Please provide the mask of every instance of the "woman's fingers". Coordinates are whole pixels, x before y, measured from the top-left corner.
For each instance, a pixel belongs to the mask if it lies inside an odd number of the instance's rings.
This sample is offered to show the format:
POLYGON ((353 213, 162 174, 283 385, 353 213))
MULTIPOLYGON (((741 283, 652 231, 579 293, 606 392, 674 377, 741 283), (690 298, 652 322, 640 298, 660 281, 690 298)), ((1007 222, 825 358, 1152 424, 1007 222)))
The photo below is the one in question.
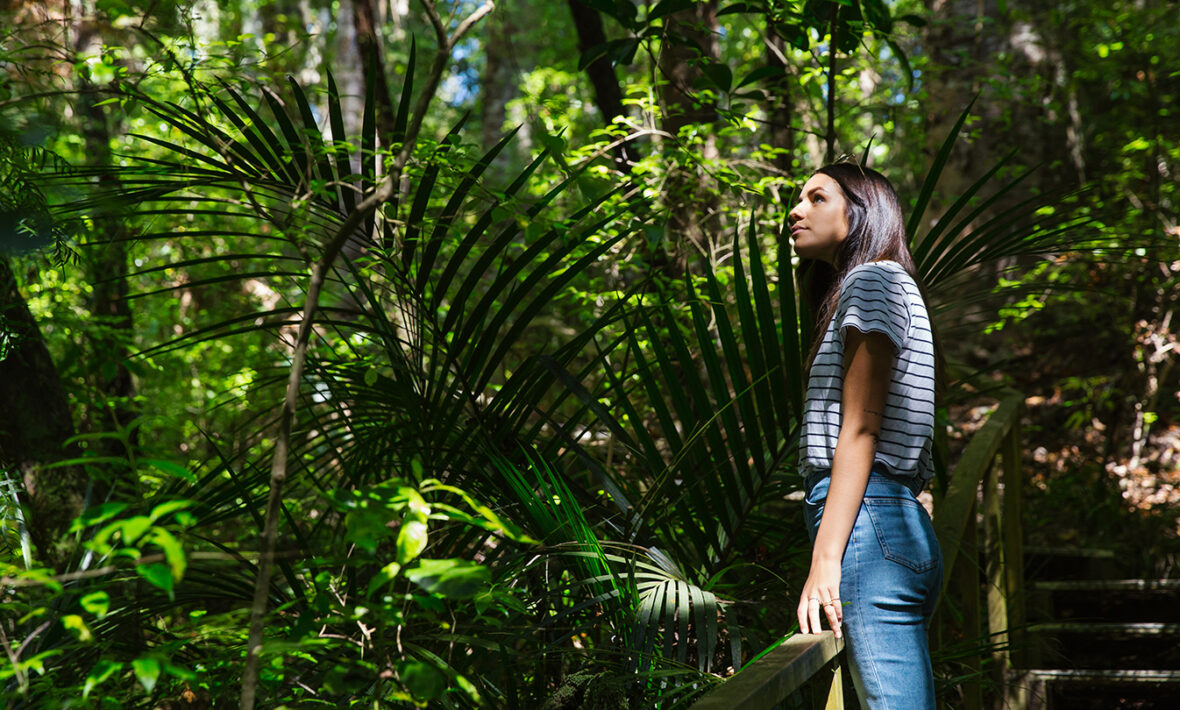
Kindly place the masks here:
POLYGON ((841 628, 842 612, 839 600, 835 599, 822 605, 829 623, 830 628, 834 631, 837 638, 841 638, 842 632, 841 628))
POLYGON ((819 633, 822 629, 821 620, 821 615, 827 618, 829 627, 833 630, 839 639, 842 635, 842 626, 843 613, 841 603, 838 595, 832 594, 825 590, 815 590, 810 593, 805 593, 799 603, 797 610, 800 633, 807 634, 819 633))

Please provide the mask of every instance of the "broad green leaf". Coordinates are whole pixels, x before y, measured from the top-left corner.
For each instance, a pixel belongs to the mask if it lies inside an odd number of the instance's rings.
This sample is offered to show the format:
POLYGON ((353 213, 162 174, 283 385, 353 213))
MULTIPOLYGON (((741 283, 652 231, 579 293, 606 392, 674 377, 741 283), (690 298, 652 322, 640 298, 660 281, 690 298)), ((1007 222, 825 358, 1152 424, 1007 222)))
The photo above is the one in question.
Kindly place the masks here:
POLYGON ((131 662, 134 671, 137 678, 147 692, 152 692, 156 685, 161 671, 161 663, 155 658, 150 656, 146 656, 135 659, 131 662))
POLYGON ((197 476, 185 467, 170 461, 150 459, 141 459, 140 462, 164 472, 182 480, 192 483, 197 482, 197 476))
POLYGON ((122 669, 124 663, 112 661, 105 659, 100 659, 92 668, 85 681, 82 694, 84 700, 97 687, 113 675, 122 669))
POLYGON ((731 69, 723 62, 709 62, 703 69, 704 74, 716 87, 722 91, 727 92, 731 89, 733 81, 733 74, 731 69))
POLYGON ((430 507, 418 490, 410 487, 401 487, 399 490, 399 497, 404 496, 407 501, 412 514, 421 518, 424 518, 430 515, 430 507))
POLYGON ((152 526, 153 520, 146 516, 137 516, 121 521, 117 524, 121 527, 123 542, 126 545, 132 545, 152 526))
POLYGON ((173 598, 173 591, 174 581, 172 571, 168 565, 161 563, 154 563, 150 564, 136 566, 137 573, 152 585, 168 593, 169 597, 173 598))
POLYGON ((488 569, 476 563, 461 559, 422 559, 417 566, 406 571, 406 576, 427 591, 451 599, 469 599, 473 597, 490 582, 491 575, 488 569))
POLYGON ((367 594, 371 595, 384 585, 396 578, 402 567, 398 562, 390 562, 382 568, 373 578, 370 582, 367 594))
POLYGON ((373 508, 366 505, 350 512, 346 519, 346 533, 348 541, 371 553, 375 552, 377 547, 381 540, 389 536, 391 532, 387 525, 391 518, 389 511, 384 508, 373 508))
POLYGON ((397 541, 397 562, 404 566, 418 557, 426 547, 428 536, 427 524, 423 520, 407 519, 401 527, 397 541))
POLYGON ((79 641, 86 642, 94 640, 93 634, 80 615, 71 614, 63 616, 61 620, 62 626, 71 632, 79 641))
POLYGON ((694 4, 694 0, 660 0, 651 10, 647 16, 647 21, 650 22, 674 13, 683 11, 691 8, 694 4))
POLYGON ((150 541, 161 547, 164 552, 166 560, 170 568, 174 581, 180 581, 185 573, 187 562, 185 553, 181 544, 170 532, 161 528, 156 528, 151 532, 150 541))
POLYGON ((150 517, 153 523, 168 515, 175 512, 192 506, 194 501, 188 500, 171 500, 158 505, 153 508, 150 517))
POLYGON ((88 508, 79 516, 74 521, 69 532, 74 532, 89 526, 106 521, 116 516, 128 507, 128 503, 105 503, 88 508))
POLYGON ((85 595, 80 599, 80 604, 83 609, 101 619, 105 617, 109 610, 110 600, 109 594, 105 591, 99 590, 85 595))
POLYGON ((429 664, 418 661, 407 661, 399 669, 399 675, 402 683, 417 701, 431 701, 440 697, 445 692, 447 685, 447 679, 440 671, 429 664))
POLYGON ((163 671, 172 676, 181 680, 190 681, 196 680, 198 676, 195 672, 183 667, 175 665, 165 660, 162 664, 163 671))

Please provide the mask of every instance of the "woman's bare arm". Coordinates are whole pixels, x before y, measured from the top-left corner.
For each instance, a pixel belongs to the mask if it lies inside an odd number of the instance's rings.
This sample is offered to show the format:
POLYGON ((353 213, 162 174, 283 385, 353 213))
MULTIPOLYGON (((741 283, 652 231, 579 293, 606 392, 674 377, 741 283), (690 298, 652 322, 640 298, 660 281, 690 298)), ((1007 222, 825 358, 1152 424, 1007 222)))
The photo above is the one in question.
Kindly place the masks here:
POLYGON ((840 571, 843 554, 862 502, 880 433, 887 394, 891 379, 894 351, 889 337, 877 332, 865 333, 849 327, 845 334, 845 374, 843 383, 841 428, 833 458, 830 485, 821 522, 813 548, 812 563, 798 608, 800 633, 816 633, 821 629, 819 613, 822 607, 837 637, 841 636, 842 609, 839 602, 821 607, 823 602, 839 599, 840 571), (812 598, 819 598, 820 604, 811 603, 812 598))

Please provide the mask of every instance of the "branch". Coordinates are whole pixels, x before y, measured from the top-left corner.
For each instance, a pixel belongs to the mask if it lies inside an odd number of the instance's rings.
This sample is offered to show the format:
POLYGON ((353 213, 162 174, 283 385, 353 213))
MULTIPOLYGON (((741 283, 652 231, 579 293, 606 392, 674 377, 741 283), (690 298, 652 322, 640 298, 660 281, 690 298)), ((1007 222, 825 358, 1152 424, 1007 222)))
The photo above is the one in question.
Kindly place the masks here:
POLYGON ((840 11, 840 7, 836 5, 833 10, 829 33, 829 64, 827 82, 827 127, 825 163, 830 163, 834 161, 835 142, 836 138, 834 125, 837 57, 838 53, 837 40, 838 23, 840 11))
POLYGON ((349 214, 312 267, 307 295, 296 341, 273 456, 264 526, 260 542, 260 558, 251 610, 246 662, 243 673, 240 710, 254 710, 269 588, 273 572, 283 488, 286 478, 291 435, 309 340, 325 278, 345 244, 367 217, 392 197, 411 155, 427 109, 436 92, 456 42, 479 20, 494 8, 494 2, 486 1, 458 26, 449 39, 432 0, 421 0, 439 39, 439 46, 427 80, 415 105, 403 144, 391 168, 371 195, 360 202, 349 214))

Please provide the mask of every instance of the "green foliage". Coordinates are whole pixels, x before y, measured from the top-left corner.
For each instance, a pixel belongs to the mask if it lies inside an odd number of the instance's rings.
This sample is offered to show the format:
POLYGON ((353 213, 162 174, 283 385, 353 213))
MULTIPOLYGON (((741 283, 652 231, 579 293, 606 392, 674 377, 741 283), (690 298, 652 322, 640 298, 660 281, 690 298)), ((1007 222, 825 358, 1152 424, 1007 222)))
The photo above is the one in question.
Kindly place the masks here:
MULTIPOLYGON (((669 29, 691 2, 586 2, 609 18, 607 42, 580 53, 543 23, 501 28, 522 46, 518 98, 507 102, 508 135, 476 148, 459 114, 472 101, 478 42, 455 53, 466 78, 444 88, 452 103, 431 110, 393 198, 356 230, 329 275, 302 383, 282 512, 278 573, 269 590, 261 692, 266 706, 517 707, 685 703, 729 668, 738 669, 792 628, 790 596, 804 574, 808 547, 797 507, 784 500, 801 485, 792 468, 809 325, 799 309, 792 259, 781 230, 793 184, 819 159, 819 140, 890 163, 904 194, 916 194, 910 223, 920 268, 943 312, 977 298, 972 271, 990 262, 1101 245, 1107 256, 1137 247, 1116 240, 1150 231, 1136 215, 1111 216, 1077 194, 1032 195, 1018 154, 973 177, 933 224, 926 210, 952 163, 950 146, 979 135, 965 112, 924 176, 923 51, 907 29, 923 25, 916 2, 723 2, 720 57, 698 49, 690 97, 718 115, 663 135, 660 54, 690 41, 669 29), (611 59, 631 114, 602 127, 582 68, 597 56, 611 59), (682 197, 709 202, 702 244, 679 244, 665 217, 685 209, 682 197), (639 159, 623 177, 606 156, 621 139, 638 147, 639 159), (781 63, 767 62, 769 31, 786 40, 781 63), (767 131, 779 120, 800 142, 790 147, 767 131), (687 269, 666 268, 677 252, 687 269)), ((114 43, 65 63, 105 92, 94 98, 129 131, 110 140, 117 160, 33 184, 38 154, 18 151, 0 156, 59 218, 78 218, 83 249, 93 248, 101 219, 118 218, 131 230, 134 371, 145 415, 103 432, 83 428, 76 463, 109 485, 69 532, 80 543, 68 569, 38 569, 28 549, 17 476, 4 479, 2 625, 16 660, 0 674, 5 700, 50 708, 76 702, 154 708, 184 696, 230 703, 238 691, 279 404, 310 265, 402 149, 418 65, 409 44, 388 47, 383 58, 403 79, 389 135, 379 132, 379 90, 371 78, 357 96, 344 72, 308 81, 331 41, 295 45, 313 23, 295 14, 270 19, 259 37, 240 26, 253 7, 224 6, 213 41, 173 28, 170 4, 158 17, 158 41, 114 43)), ((103 398, 85 342, 106 327, 85 306, 95 284, 28 259, 26 291, 86 423, 122 403, 103 398)), ((1031 327, 1088 299, 1076 289, 1091 267, 1063 258, 1010 280, 1026 290, 999 312, 1006 328, 1031 327)), ((1176 144, 1127 124, 1094 133, 1113 157, 1102 172, 1122 177, 1106 194, 1143 189, 1132 175, 1149 159, 1175 162, 1176 144)), ((1123 62, 1147 41, 1107 21, 1094 23, 1077 80, 1104 81, 1096 61, 1123 62)), ((1077 376, 1066 387, 1081 418, 1118 406, 1112 380, 1077 376)), ((55 151, 84 163, 82 134, 72 128, 55 138, 55 151)), ((1174 205, 1174 185, 1155 185, 1155 205, 1174 205)), ((110 16, 132 18, 142 6, 108 2, 110 16)), ((549 20, 555 4, 519 3, 549 20)), ((1145 87, 1120 83, 1109 90, 1133 94, 1145 87)), ((1154 118, 1167 118, 1166 85, 1154 118)))

